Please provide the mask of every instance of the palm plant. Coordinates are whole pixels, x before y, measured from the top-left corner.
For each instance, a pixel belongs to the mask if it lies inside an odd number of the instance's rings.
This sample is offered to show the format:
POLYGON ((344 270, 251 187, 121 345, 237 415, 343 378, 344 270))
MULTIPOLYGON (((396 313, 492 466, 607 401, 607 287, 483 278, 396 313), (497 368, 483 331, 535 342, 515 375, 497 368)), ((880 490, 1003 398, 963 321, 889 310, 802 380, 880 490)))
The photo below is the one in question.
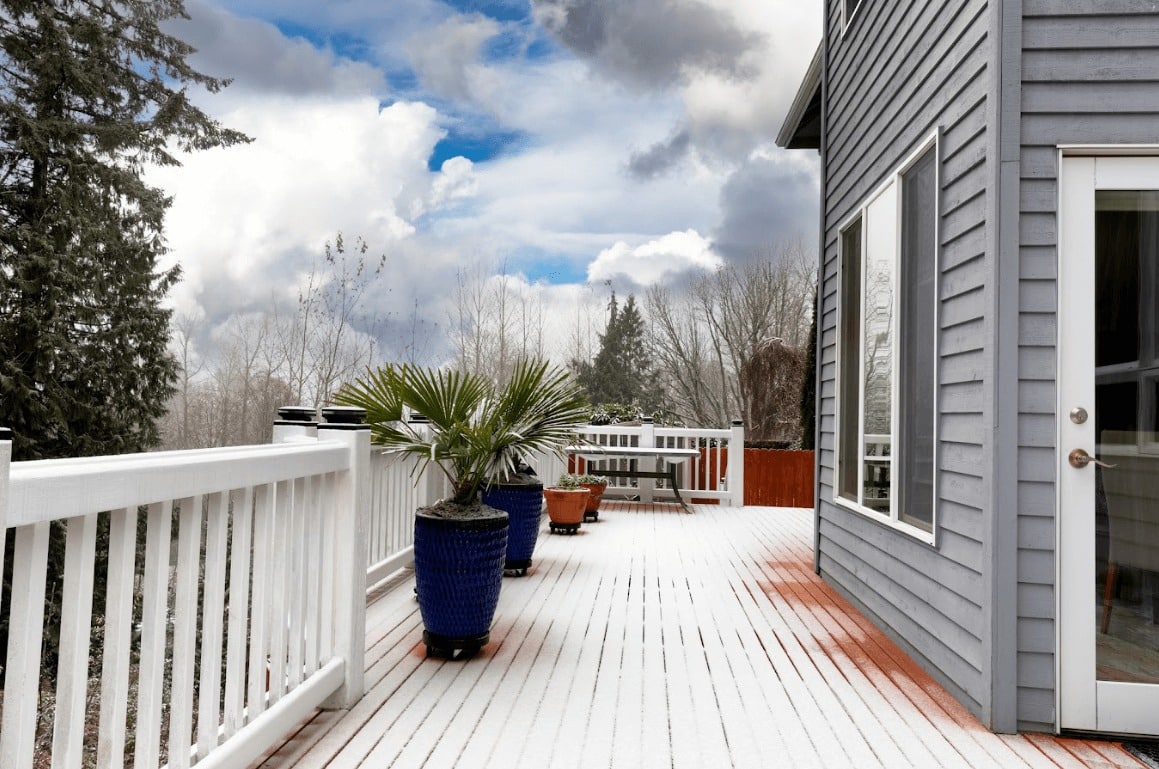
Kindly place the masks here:
POLYGON ((499 388, 477 375, 400 365, 381 368, 344 387, 335 399, 338 403, 365 408, 375 444, 417 456, 416 472, 420 474, 433 465, 448 478, 453 489, 452 501, 416 510, 414 547, 416 590, 423 619, 426 654, 464 660, 487 643, 502 581, 509 530, 509 513, 480 503, 482 488, 515 473, 520 457, 537 451, 560 454, 583 417, 584 397, 565 371, 541 361, 520 361, 506 386, 499 388), (416 425, 407 418, 420 413, 428 423, 416 425))
POLYGON ((344 387, 335 398, 336 403, 365 408, 373 442, 395 451, 413 453, 419 458, 418 473, 433 465, 449 479, 454 492, 453 501, 461 505, 475 504, 483 487, 515 473, 521 456, 542 452, 560 454, 585 416, 586 400, 567 372, 544 361, 520 360, 505 387, 497 388, 482 376, 460 372, 428 369, 406 365, 380 367, 344 387), (430 425, 413 425, 406 418, 417 412, 427 419, 430 425))

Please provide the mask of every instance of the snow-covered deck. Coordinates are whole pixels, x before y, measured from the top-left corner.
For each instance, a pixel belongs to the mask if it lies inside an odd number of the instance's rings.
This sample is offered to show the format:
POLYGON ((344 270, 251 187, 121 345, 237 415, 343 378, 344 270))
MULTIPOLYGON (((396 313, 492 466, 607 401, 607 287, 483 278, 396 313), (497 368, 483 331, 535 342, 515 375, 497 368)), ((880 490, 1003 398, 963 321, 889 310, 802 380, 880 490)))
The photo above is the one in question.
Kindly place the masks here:
POLYGON ((542 532, 529 575, 505 580, 490 645, 467 663, 425 659, 413 580, 405 573, 375 592, 367 609, 366 696, 352 710, 320 712, 261 763, 264 767, 585 767, 889 767, 1026 767, 1143 766, 1115 743, 1062 739, 1046 735, 994 736, 811 570, 811 512, 797 509, 694 506, 688 514, 671 504, 612 503, 605 503, 600 520, 573 537, 542 532))

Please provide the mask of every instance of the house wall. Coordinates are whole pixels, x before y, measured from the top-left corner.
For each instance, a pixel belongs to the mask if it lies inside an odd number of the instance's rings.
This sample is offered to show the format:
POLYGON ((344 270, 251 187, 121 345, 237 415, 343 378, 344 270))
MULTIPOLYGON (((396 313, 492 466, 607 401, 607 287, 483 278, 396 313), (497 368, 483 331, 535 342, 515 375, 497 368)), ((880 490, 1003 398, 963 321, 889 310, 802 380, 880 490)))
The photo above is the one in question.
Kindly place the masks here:
POLYGON ((1153 80, 1159 69, 1159 15, 1153 2, 1140 0, 1022 0, 1021 116, 1020 129, 1021 160, 1019 204, 1019 295, 1018 382, 1019 406, 1017 503, 1018 507, 1018 709, 1021 729, 1050 728, 1055 720, 1055 659, 1056 431, 1056 376, 1058 229, 1058 144, 1154 144, 1159 142, 1159 91, 1153 80))
POLYGON ((840 0, 827 1, 826 62, 825 196, 820 364, 818 563, 821 573, 893 635, 927 669, 986 722, 990 722, 993 656, 990 652, 991 577, 987 568, 992 487, 990 475, 993 330, 990 322, 993 291, 989 206, 995 172, 990 153, 993 110, 991 8, 982 0, 865 0, 843 33, 840 0), (833 504, 839 229, 870 193, 937 128, 941 128, 939 358, 938 380, 937 539, 934 547, 833 504))

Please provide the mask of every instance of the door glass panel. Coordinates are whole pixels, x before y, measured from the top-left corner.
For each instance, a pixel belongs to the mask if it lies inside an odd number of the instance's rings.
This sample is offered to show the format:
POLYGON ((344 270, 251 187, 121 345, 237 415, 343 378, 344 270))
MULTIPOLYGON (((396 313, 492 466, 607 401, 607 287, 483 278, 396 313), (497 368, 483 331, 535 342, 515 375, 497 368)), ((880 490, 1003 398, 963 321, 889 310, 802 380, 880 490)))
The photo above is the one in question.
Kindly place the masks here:
POLYGON ((1156 306, 1159 299, 1159 193, 1153 191, 1103 190, 1096 191, 1095 242, 1095 345, 1096 434, 1100 459, 1115 466, 1096 469, 1096 670, 1099 681, 1159 683, 1159 445, 1156 434, 1156 402, 1159 397, 1159 357, 1156 306))

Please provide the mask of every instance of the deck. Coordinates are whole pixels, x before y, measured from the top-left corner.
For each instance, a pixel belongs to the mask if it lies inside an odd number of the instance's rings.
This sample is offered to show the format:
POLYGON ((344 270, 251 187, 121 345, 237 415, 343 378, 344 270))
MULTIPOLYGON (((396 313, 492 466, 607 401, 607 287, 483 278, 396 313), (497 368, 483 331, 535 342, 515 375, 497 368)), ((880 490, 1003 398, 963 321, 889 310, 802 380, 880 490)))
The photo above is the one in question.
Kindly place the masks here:
POLYGON ((541 534, 530 575, 505 581, 490 645, 468 663, 425 659, 412 579, 404 575, 377 590, 368 607, 366 696, 350 711, 320 712, 259 765, 272 768, 497 767, 878 767, 1144 767, 1116 743, 1030 735, 993 735, 811 570, 811 512, 797 509, 695 506, 689 515, 670 504, 646 505, 606 502, 600 520, 572 536, 541 534))

